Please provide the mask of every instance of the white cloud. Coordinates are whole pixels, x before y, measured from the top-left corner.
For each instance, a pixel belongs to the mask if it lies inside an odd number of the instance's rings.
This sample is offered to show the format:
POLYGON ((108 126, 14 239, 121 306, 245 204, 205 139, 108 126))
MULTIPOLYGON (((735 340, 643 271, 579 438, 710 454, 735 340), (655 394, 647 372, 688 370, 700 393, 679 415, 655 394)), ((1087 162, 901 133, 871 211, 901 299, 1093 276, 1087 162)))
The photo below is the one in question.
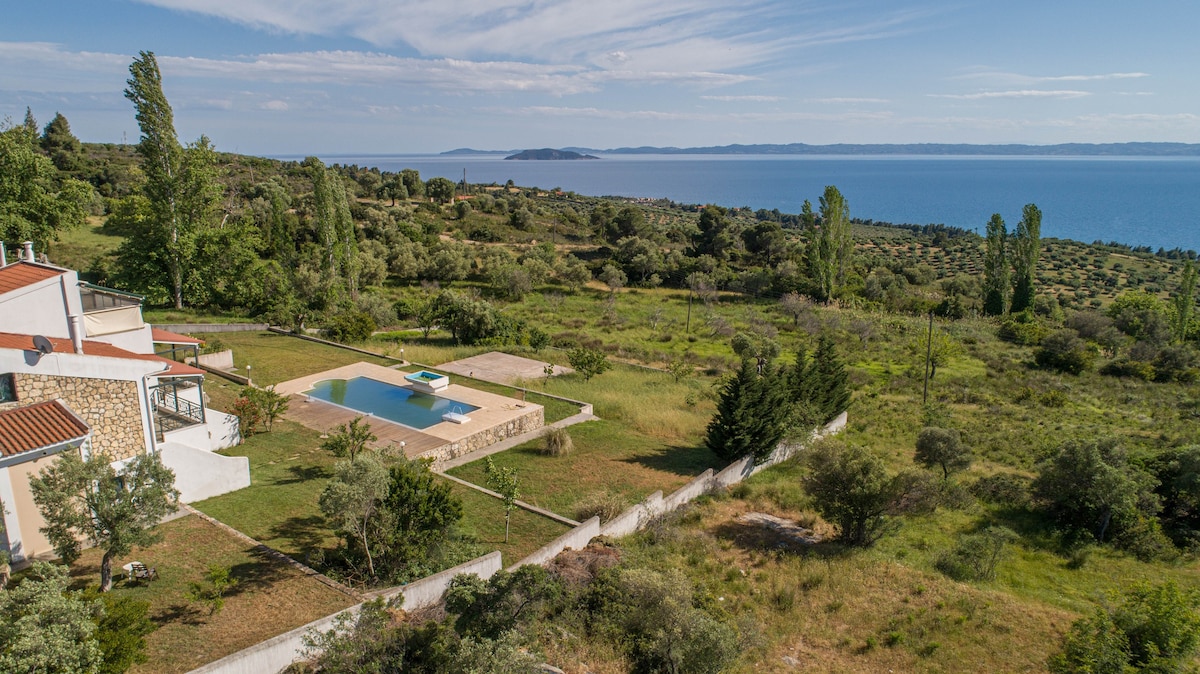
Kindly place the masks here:
POLYGON ((781 96, 765 95, 704 95, 699 97, 703 100, 707 100, 725 102, 777 102, 783 100, 781 96))
POLYGON ((1069 99, 1090 96, 1090 92, 1074 90, 1012 90, 1008 91, 998 91, 980 92, 965 94, 928 94, 928 97, 963 100, 1008 99, 1039 98, 1046 98, 1069 99))
POLYGON ((829 98, 823 98, 813 99, 811 102, 827 104, 885 104, 891 102, 887 99, 862 97, 831 97, 829 98))
POLYGON ((728 71, 776 60, 789 48, 885 38, 911 31, 930 11, 872 12, 868 18, 857 19, 839 7, 821 8, 791 0, 748 0, 732 5, 725 0, 605 0, 375 0, 139 0, 144 3, 175 10, 212 16, 270 32, 357 38, 380 48, 409 46, 424 57, 587 64, 648 71, 728 71), (794 25, 809 27, 805 32, 794 32, 794 25))
POLYGON ((498 108, 489 108, 483 111, 493 114, 504 114, 522 116, 570 117, 627 120, 722 122, 786 122, 809 121, 837 122, 852 121, 878 121, 892 118, 891 112, 864 113, 819 113, 792 111, 774 112, 744 112, 718 113, 686 111, 635 110, 606 109, 591 107, 528 106, 516 109, 498 108))
POLYGON ((289 105, 286 101, 278 100, 271 100, 263 103, 259 106, 262 110, 277 111, 286 111, 289 109, 289 105))
POLYGON ((1079 82, 1136 79, 1150 77, 1150 74, 1142 72, 1122 72, 1098 74, 1075 74, 1040 76, 986 69, 978 69, 973 72, 965 73, 951 77, 951 79, 970 80, 988 80, 998 84, 1017 85, 1030 85, 1048 82, 1079 82))

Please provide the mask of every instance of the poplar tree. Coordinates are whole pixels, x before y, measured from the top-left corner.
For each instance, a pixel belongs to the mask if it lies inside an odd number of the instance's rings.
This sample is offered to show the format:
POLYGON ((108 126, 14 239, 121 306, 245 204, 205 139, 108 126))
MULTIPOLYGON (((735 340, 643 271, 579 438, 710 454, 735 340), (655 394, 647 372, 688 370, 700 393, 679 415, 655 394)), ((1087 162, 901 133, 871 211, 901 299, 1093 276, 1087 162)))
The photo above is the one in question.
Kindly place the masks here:
POLYGON ((1040 229, 1042 213, 1035 204, 1027 204, 1023 209, 1022 218, 1017 227, 1013 244, 1013 257, 1014 287, 1010 310, 1015 313, 1032 307, 1035 293, 1034 287, 1037 263, 1040 256, 1040 229))
POLYGON ((1180 283, 1178 294, 1173 298, 1174 308, 1171 324, 1173 336, 1177 342, 1182 342, 1187 339, 1195 304, 1195 294, 1197 279, 1197 273, 1193 263, 1190 259, 1185 262, 1180 283))
POLYGON ((1001 315, 1005 313, 1008 306, 1011 277, 1007 250, 1008 244, 1008 236, 1006 226, 999 213, 992 215, 987 225, 986 231, 984 265, 984 312, 989 315, 1001 315))
POLYGON ((304 163, 309 169, 313 184, 312 218, 318 242, 322 248, 322 270, 327 276, 340 279, 351 297, 357 297, 358 287, 357 243, 354 223, 350 213, 345 185, 337 173, 329 169, 317 157, 308 157, 304 163))
POLYGON ((151 215, 145 223, 146 231, 130 237, 119 253, 133 285, 145 290, 164 288, 176 310, 184 307, 184 292, 192 266, 197 232, 215 219, 221 191, 217 178, 215 153, 209 140, 203 136, 185 150, 178 141, 173 121, 173 111, 162 90, 162 78, 154 53, 144 51, 130 64, 125 96, 134 104, 141 135, 137 150, 142 158, 142 170, 145 177, 143 192, 150 204, 151 215))
POLYGON ((816 293, 821 300, 827 302, 834 297, 844 281, 845 273, 852 250, 852 241, 848 205, 836 186, 827 186, 820 200, 820 220, 810 242, 808 256, 810 274, 816 287, 816 293))

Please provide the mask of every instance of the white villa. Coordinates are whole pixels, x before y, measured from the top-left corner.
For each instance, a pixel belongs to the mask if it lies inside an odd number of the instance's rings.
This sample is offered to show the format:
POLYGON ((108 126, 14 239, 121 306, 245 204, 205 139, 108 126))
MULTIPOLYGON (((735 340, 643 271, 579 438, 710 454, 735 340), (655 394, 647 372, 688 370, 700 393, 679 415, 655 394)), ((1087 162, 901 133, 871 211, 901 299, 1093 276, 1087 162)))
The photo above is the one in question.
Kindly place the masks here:
POLYGON ((39 529, 45 524, 31 497, 29 481, 63 452, 74 451, 85 457, 98 453, 108 457, 118 469, 126 460, 143 453, 158 453, 176 475, 176 485, 184 501, 199 500, 250 485, 248 459, 212 453, 240 442, 236 417, 204 407, 204 371, 162 356, 181 347, 196 350, 200 340, 155 329, 143 321, 139 296, 82 282, 75 271, 36 261, 32 243, 25 243, 16 262, 7 262, 0 242, 0 496, 6 533, 0 535, 0 549, 7 549, 15 565, 54 553, 39 529))

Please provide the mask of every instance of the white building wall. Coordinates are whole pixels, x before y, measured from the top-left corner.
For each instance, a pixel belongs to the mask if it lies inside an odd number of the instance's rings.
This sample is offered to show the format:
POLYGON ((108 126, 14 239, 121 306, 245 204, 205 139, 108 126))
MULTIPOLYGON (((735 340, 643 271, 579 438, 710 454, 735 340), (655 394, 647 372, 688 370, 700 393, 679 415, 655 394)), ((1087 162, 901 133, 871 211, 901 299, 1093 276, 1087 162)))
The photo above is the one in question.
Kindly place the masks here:
MULTIPOLYGON (((70 326, 59 278, 53 278, 7 293, 0 297, 0 332, 16 333, 70 339, 70 326)), ((76 287, 75 298, 78 303, 78 292, 76 287)))

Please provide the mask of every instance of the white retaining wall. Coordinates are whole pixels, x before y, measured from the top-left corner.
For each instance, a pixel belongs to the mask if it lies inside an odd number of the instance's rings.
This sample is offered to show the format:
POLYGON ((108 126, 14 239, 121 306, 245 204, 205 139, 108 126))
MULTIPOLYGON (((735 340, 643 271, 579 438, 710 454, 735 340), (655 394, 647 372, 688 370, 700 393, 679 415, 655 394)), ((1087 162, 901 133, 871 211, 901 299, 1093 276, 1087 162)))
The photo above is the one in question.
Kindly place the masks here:
POLYGON ((221 370, 232 370, 234 367, 233 349, 227 349, 219 352, 199 354, 196 358, 197 363, 206 367, 221 370))
MULTIPOLYGON (((791 445, 780 444, 767 460, 755 466, 749 458, 737 460, 715 475, 710 468, 664 499, 661 491, 653 493, 642 502, 630 507, 620 515, 601 526, 598 517, 591 518, 510 567, 509 571, 528 564, 545 564, 566 549, 583 549, 594 538, 601 535, 619 537, 635 532, 656 516, 674 510, 704 494, 739 483, 745 478, 791 457, 814 440, 841 432, 847 422, 847 413, 843 413, 813 435, 808 442, 791 445)), ((254 674, 276 672, 288 666, 302 655, 302 638, 310 629, 329 630, 338 614, 334 614, 194 670, 188 674, 254 674)), ((404 595, 404 607, 410 609, 420 608, 438 603, 452 577, 462 573, 475 573, 485 580, 501 568, 501 553, 496 551, 467 563, 403 586, 379 592, 375 596, 390 597, 404 595)), ((362 604, 349 608, 345 612, 358 611, 362 604)))
POLYGON ((599 517, 593 517, 556 539, 510 567, 508 570, 512 571, 521 566, 532 564, 545 564, 566 549, 582 549, 594 538, 600 534, 599 517))
POLYGON ((601 525, 601 535, 616 538, 631 534, 643 527, 649 520, 663 512, 663 495, 661 491, 656 491, 640 503, 631 507, 618 516, 601 525))
MULTIPOLYGON (((345 610, 320 619, 193 670, 188 674, 271 674, 286 668, 301 657, 304 649, 303 638, 311 631, 327 631, 332 628, 340 615, 355 615, 361 610, 362 604, 358 604, 345 610)), ((461 573, 474 573, 485 579, 490 577, 501 568, 501 553, 497 551, 410 584, 381 592, 378 596, 391 597, 402 594, 405 598, 403 607, 409 609, 423 608, 439 601, 451 579, 461 573)))
POLYGON ((245 457, 231 457, 213 453, 189 445, 167 442, 158 447, 163 464, 176 474, 175 486, 180 492, 180 500, 186 503, 198 501, 250 486, 249 458, 245 457))

